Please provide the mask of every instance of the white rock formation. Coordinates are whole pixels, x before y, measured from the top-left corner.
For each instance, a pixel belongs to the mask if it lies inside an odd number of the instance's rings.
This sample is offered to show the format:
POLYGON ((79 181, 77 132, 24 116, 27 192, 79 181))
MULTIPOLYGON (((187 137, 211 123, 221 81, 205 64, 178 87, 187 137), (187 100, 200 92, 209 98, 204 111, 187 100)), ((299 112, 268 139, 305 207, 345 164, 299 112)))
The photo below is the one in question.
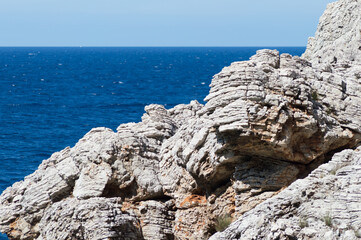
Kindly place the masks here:
POLYGON ((328 240, 333 239, 355 240, 361 237, 361 146, 355 150, 345 150, 339 153, 335 154, 331 161, 322 165, 311 173, 307 178, 298 180, 293 183, 286 189, 274 197, 269 199, 246 213, 235 222, 230 225, 226 230, 211 237, 212 240, 231 239, 320 239, 328 240))
POLYGON ((361 2, 358 0, 341 0, 329 4, 325 12, 321 18, 315 36, 310 38, 308 44, 307 49, 303 57, 306 59, 315 63, 321 62, 322 63, 353 62, 361 63, 361 2))
POLYGON ((106 198, 92 198, 88 200, 79 200, 75 198, 69 198, 67 200, 55 203, 46 210, 39 224, 39 227, 41 235, 36 239, 55 239, 59 240, 80 239, 139 239, 143 238, 140 227, 140 223, 136 216, 130 213, 123 213, 118 199, 106 198))
POLYGON ((225 232, 215 234, 212 239, 351 239, 360 235, 361 214, 360 197, 360 147, 356 149, 361 140, 361 52, 357 47, 360 42, 360 2, 353 0, 342 0, 329 6, 321 20, 315 39, 311 40, 303 58, 278 53, 276 50, 261 50, 248 61, 234 63, 213 77, 209 95, 204 106, 195 101, 187 105, 180 105, 168 110, 159 105, 148 105, 140 123, 121 124, 115 132, 105 128, 95 128, 88 133, 72 148, 67 148, 53 155, 42 163, 37 171, 4 191, 0 197, 0 230, 13 239, 165 239, 207 239, 221 229, 226 219, 238 219, 225 232))

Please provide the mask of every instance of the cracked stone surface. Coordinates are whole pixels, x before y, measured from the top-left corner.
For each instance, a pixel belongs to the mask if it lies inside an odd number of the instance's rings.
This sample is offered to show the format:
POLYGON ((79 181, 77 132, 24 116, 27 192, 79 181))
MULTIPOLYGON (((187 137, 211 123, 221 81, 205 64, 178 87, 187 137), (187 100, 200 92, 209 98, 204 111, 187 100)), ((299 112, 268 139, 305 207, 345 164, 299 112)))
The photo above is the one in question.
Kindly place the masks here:
POLYGON ((246 213, 233 223, 224 232, 215 234, 210 239, 297 239, 357 239, 361 232, 361 146, 354 150, 345 150, 339 153, 335 154, 331 161, 322 165, 311 173, 308 177, 296 181, 283 191, 274 197, 267 200, 246 213))
POLYGON ((320 20, 315 37, 309 38, 307 49, 303 57, 315 63, 323 62, 321 63, 349 62, 356 62, 361 63, 361 2, 357 0, 341 0, 329 4, 325 12, 320 19, 320 20))

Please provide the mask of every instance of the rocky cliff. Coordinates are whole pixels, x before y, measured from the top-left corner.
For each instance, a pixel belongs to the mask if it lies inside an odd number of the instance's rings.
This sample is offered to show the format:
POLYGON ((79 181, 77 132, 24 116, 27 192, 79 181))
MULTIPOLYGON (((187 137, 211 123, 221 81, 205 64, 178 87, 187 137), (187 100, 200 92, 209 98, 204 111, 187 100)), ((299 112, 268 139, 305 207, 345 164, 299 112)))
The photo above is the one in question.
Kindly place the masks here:
POLYGON ((360 16, 361 2, 353 0, 341 0, 328 7, 322 18, 315 39, 310 39, 308 49, 302 58, 279 53, 275 50, 261 50, 248 61, 234 63, 214 76, 205 106, 193 101, 187 105, 180 105, 168 110, 159 105, 148 105, 140 123, 121 124, 115 132, 105 128, 92 129, 73 147, 54 154, 40 165, 37 171, 5 190, 0 197, 0 230, 13 239, 206 239, 355 239, 361 235, 361 157, 359 144, 361 140, 361 107, 360 16), (225 231, 221 232, 232 221, 234 221, 225 231))
POLYGON ((315 37, 309 38, 307 49, 303 57, 314 63, 322 62, 325 63, 350 62, 361 64, 361 9, 359 0, 339 0, 339 1, 329 4, 319 23, 315 37))

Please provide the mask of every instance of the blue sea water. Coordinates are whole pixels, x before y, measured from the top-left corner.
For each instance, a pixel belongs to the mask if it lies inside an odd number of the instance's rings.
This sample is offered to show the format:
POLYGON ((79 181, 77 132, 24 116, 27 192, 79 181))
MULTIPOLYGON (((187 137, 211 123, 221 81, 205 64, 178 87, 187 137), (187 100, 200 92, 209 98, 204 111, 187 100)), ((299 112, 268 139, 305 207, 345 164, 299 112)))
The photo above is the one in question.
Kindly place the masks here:
MULTIPOLYGON (((258 50, 266 47, 195 47, 179 48, 175 47, 153 48, 142 47, 126 48, 47 48, 38 48, 34 47, 14 48, 0 48, 0 193, 7 187, 35 171, 43 159, 47 159, 52 153, 74 144, 93 127, 104 126, 115 130, 119 124, 127 122, 138 122, 143 114, 145 105, 153 103, 162 104, 169 108, 181 103, 189 103, 193 98, 202 103, 209 90, 209 85, 213 75, 232 62, 247 60, 258 50)), ((276 47, 280 52, 301 55, 304 51, 305 47, 276 47)), ((0 235, 0 239, 8 238, 0 235)))

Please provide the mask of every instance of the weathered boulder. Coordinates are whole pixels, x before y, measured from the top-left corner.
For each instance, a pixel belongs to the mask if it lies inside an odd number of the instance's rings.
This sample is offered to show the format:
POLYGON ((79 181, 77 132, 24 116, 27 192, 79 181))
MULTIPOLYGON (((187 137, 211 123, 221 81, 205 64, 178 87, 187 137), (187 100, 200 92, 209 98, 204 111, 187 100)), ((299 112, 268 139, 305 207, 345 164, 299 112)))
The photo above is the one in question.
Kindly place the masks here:
POLYGON ((325 73, 322 69, 312 68, 311 64, 303 59, 285 54, 279 55, 277 51, 261 50, 250 61, 233 63, 230 67, 224 68, 221 73, 217 74, 212 81, 210 93, 206 98, 208 102, 202 110, 203 116, 212 120, 212 127, 216 128, 225 141, 225 147, 246 155, 275 158, 291 162, 308 163, 330 151, 345 146, 353 147, 360 137, 356 136, 361 132, 361 124, 358 109, 361 98, 355 94, 360 85, 356 77, 345 77, 341 69, 336 69, 333 74, 325 73))

